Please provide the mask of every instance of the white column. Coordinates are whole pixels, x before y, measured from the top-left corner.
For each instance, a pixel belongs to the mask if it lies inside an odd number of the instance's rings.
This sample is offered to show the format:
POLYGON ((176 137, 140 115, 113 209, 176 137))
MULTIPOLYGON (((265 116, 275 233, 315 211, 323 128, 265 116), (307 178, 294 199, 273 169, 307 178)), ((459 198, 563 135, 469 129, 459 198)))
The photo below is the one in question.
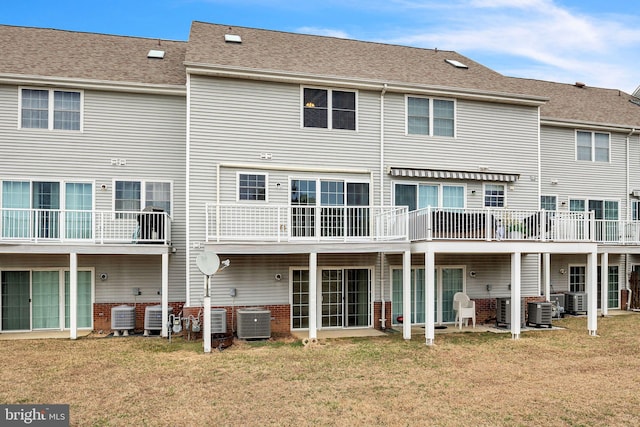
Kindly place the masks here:
POLYGON ((426 345, 433 345, 435 337, 435 311, 434 307, 435 301, 435 279, 434 275, 435 263, 435 253, 429 249, 425 254, 425 333, 426 345))
POLYGON ((550 253, 543 253, 543 264, 544 286, 544 295, 546 301, 550 301, 551 288, 550 277, 550 253))
POLYGON ((402 312, 403 320, 403 337, 406 341, 411 339, 411 325, 412 327, 411 318, 411 252, 406 250, 403 254, 403 314, 402 312))
POLYGON ((521 253, 517 252, 511 254, 511 327, 512 339, 519 339, 521 331, 521 284, 521 253))
POLYGON ((588 309, 587 313, 588 317, 588 327, 589 335, 593 336, 597 336, 597 252, 593 252, 587 255, 587 299, 588 309))
MULTIPOLYGON (((162 259, 162 267, 161 290, 161 296, 162 318, 164 321, 162 322, 161 337, 168 337, 168 302, 169 298, 168 293, 168 284, 169 266, 168 268, 169 260, 169 253, 164 253, 161 255, 162 259)), ((177 316, 178 313, 173 313, 177 316)))
POLYGON ((601 315, 604 316, 608 315, 608 253, 601 253, 601 261, 600 263, 601 267, 601 315))
POLYGON ((205 291, 203 301, 203 347, 205 353, 211 353, 211 318, 210 314, 211 310, 210 285, 210 276, 206 274, 205 279, 205 291))
POLYGON ((317 339, 317 312, 318 314, 317 305, 317 253, 310 253, 309 256, 309 339, 317 339))
POLYGON ((69 321, 70 335, 70 339, 77 340, 77 323, 78 285, 77 281, 78 277, 78 270, 77 253, 70 253, 70 288, 69 309, 70 323, 69 321))

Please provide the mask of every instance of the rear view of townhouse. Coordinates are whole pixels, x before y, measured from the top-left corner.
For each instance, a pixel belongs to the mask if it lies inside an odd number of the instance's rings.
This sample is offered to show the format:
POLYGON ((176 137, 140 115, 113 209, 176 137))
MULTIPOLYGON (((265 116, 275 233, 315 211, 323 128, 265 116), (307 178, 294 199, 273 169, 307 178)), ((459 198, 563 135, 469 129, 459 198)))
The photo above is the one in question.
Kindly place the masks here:
MULTIPOLYGON (((312 339, 325 330, 395 328, 411 339, 412 325, 423 325, 426 344, 434 343, 436 327, 455 323, 454 296, 461 293, 474 302, 472 320, 503 324, 517 339, 528 315, 526 302, 578 298, 574 312, 587 315, 587 332, 597 334, 597 310, 624 309, 633 304, 640 265, 640 100, 621 91, 506 77, 452 51, 435 50, 193 22, 187 43, 17 27, 0 27, 0 45, 5 57, 0 65, 0 185, 0 273, 2 277, 1 331, 68 330, 73 338, 79 329, 109 330, 113 306, 134 306, 140 330, 146 307, 157 305, 165 320, 170 312, 201 317, 206 295, 217 310, 223 309, 227 331, 237 332, 239 309, 266 310, 271 334, 303 333, 312 339), (197 264, 202 253, 214 253, 231 265, 207 279, 197 264)), ((166 321, 159 334, 167 335, 166 321)))

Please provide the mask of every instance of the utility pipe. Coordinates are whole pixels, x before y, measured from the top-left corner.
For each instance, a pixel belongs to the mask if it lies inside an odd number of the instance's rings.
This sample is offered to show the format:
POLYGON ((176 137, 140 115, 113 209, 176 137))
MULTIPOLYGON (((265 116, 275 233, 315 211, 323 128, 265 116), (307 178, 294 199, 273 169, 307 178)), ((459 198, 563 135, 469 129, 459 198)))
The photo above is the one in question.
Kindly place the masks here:
MULTIPOLYGON (((380 197, 380 206, 384 206, 384 143, 384 99, 387 88, 387 84, 385 83, 382 89, 380 99, 380 167, 379 171, 380 177, 379 176, 380 183, 379 187, 380 197)), ((384 254, 380 252, 380 288, 381 310, 381 328, 386 330, 386 305, 384 295, 384 254)))

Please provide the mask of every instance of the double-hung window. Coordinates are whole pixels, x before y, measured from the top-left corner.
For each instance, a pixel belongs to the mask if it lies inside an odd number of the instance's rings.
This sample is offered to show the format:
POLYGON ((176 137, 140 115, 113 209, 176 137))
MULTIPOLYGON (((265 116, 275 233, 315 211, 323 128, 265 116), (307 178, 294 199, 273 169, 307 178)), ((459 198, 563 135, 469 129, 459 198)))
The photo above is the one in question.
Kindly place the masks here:
POLYGON ((484 207, 505 207, 506 203, 505 202, 505 185, 501 184, 485 184, 484 189, 484 207))
POLYGON ((557 198, 556 196, 546 195, 541 195, 540 198, 540 208, 549 211, 553 211, 557 210, 557 198))
POLYGON ((610 162, 610 136, 608 133, 604 133, 584 131, 576 131, 576 159, 585 161, 610 162))
POLYGON ((171 213, 171 183, 158 181, 115 181, 115 204, 114 202, 115 211, 123 211, 138 212, 144 207, 154 207, 162 209, 169 214, 171 213))
POLYGON ((267 201, 267 184, 266 186, 267 179, 265 174, 258 174, 238 173, 238 200, 255 201, 267 201))
POLYGON ((407 96, 406 101, 407 117, 406 130, 407 134, 412 135, 442 136, 449 137, 454 137, 455 133, 455 108, 454 101, 446 100, 407 96))
POLYGON ((77 131, 81 130, 82 93, 78 91, 66 91, 51 89, 38 89, 22 88, 20 100, 20 127, 24 129, 39 129, 58 130, 77 131))
POLYGON ((356 130, 356 93, 352 91, 335 90, 312 88, 303 88, 303 127, 309 127, 352 130, 356 130))

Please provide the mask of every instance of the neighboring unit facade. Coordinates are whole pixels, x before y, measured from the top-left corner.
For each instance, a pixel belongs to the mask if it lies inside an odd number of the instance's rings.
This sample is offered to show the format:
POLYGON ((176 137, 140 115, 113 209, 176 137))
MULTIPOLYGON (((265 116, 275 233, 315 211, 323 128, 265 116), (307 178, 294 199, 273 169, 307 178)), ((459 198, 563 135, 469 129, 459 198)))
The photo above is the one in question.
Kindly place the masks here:
POLYGON ((81 330, 111 330, 111 307, 123 304, 136 305, 137 328, 141 328, 146 305, 184 305, 185 252, 173 250, 185 244, 185 136, 184 43, 51 30, 1 26, 0 37, 3 59, 0 69, 0 141, 2 148, 0 180, 0 270, 2 290, 0 331, 69 330, 72 338, 81 330), (164 58, 155 58, 152 51, 164 51, 164 58))
MULTIPOLYGON (((505 77, 456 53, 194 22, 187 43, 4 27, 2 40, 29 38, 44 58, 33 74, 24 71, 34 58, 16 56, 0 69, 0 138, 3 154, 0 266, 3 290, 1 331, 72 327, 61 320, 74 304, 62 302, 68 296, 84 302, 82 328, 107 329, 111 307, 120 304, 162 304, 165 318, 170 304, 186 316, 202 313, 206 279, 195 263, 205 250, 231 261, 230 267, 211 278, 210 295, 213 306, 227 309, 228 330, 236 331, 238 308, 257 307, 270 309, 273 334, 306 331, 314 339, 320 330, 359 328, 401 328, 406 339, 411 337, 411 324, 424 324, 426 343, 433 343, 435 325, 454 323, 453 294, 463 291, 475 301, 478 321, 496 321, 496 298, 536 301, 548 300, 552 293, 587 292, 588 331, 597 333, 596 309, 625 308, 629 274, 639 269, 637 224, 640 181, 638 174, 640 111, 634 97, 615 91, 505 77), (78 67, 52 66, 41 34, 78 41, 96 38, 94 45, 129 53, 104 65, 88 51, 64 59, 78 67), (35 301, 47 289, 58 288, 58 317, 45 324, 39 318, 44 309, 24 299, 25 288, 35 301), (74 129, 56 129, 56 115, 78 117, 74 129), (56 104, 56 96, 79 98, 70 112, 56 104), (14 324, 12 319, 29 308, 29 323, 14 324), (45 129, 31 129, 46 114, 52 117, 45 129), (155 234, 144 233, 148 214, 155 234), (149 205, 165 212, 139 212, 149 205), (46 92, 50 109, 39 107, 46 92), (156 222, 166 225, 158 238, 156 222), (115 230, 103 240, 103 230, 115 230)), ((521 333, 522 313, 514 303, 509 327, 515 338, 521 333)))

